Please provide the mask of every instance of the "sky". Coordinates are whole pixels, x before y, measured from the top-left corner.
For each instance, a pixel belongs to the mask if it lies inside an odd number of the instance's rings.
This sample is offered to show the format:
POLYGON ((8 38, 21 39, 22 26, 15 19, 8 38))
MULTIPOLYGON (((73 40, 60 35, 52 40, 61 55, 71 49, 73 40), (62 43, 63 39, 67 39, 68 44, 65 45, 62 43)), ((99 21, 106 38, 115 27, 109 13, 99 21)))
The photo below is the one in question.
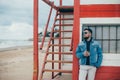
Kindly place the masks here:
MULTIPOLYGON (((0 39, 25 39, 32 38, 33 36, 33 0, 0 0, 0 39)), ((39 32, 42 32, 47 21, 48 15, 50 8, 50 7, 41 0, 39 0, 39 32)), ((54 18, 52 18, 50 24, 50 28, 53 22, 54 18)), ((53 13, 52 17, 54 15, 54 11, 53 13)), ((65 1, 67 0, 63 0, 65 1)))

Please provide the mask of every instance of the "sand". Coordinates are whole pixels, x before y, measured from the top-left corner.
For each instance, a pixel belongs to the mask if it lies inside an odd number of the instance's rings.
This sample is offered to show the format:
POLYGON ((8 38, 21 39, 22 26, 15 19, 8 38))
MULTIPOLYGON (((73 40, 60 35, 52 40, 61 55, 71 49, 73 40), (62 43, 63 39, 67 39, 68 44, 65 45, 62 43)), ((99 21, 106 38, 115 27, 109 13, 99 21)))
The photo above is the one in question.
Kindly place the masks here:
POLYGON ((0 51, 0 80, 32 80, 33 63, 32 59, 33 61, 33 55, 32 57, 33 50, 32 46, 28 47, 25 47, 21 48, 23 47, 13 48, 10 49, 10 47, 7 51, 7 49, 2 51, 0 51))
MULTIPOLYGON (((0 50, 0 80, 32 80, 33 76, 33 48, 32 46, 29 46, 25 47, 19 47, 11 48, 3 50, 0 50)), ((45 49, 47 48, 45 48, 41 51, 39 51, 40 55, 39 53, 40 61, 40 70, 42 65, 42 64, 45 54, 45 49)), ((67 75, 63 75, 62 77, 56 77, 58 78, 54 80, 71 80, 71 74, 65 74, 67 75)), ((47 73, 46 75, 45 73, 45 76, 48 80, 51 80, 46 77, 50 77, 51 75, 51 73, 47 73)), ((50 67, 49 64, 48 67, 50 67)))

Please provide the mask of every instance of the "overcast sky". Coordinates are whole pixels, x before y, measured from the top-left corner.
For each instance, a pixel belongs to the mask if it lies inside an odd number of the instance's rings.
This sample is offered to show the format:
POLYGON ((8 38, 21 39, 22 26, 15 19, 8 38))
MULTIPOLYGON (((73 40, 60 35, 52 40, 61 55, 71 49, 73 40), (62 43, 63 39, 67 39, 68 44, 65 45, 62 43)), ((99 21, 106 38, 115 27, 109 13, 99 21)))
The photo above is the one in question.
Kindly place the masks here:
MULTIPOLYGON (((0 39, 26 39, 32 37, 33 33, 32 29, 33 31, 33 0, 0 0, 0 39)), ((46 15, 42 15, 47 13, 45 12, 48 10, 48 6, 40 0, 39 0, 40 6, 38 7, 43 8, 45 9, 41 12, 40 17, 42 16, 43 18, 42 22, 41 20, 39 20, 40 22, 39 27, 39 31, 43 31, 42 30, 43 25, 47 22, 45 20, 47 19, 46 15)))
MULTIPOLYGON (((33 36, 33 0, 0 0, 0 39, 25 39, 29 38, 33 36)), ((39 0, 39 32, 42 31, 43 31, 43 27, 45 26, 47 20, 50 7, 41 0, 39 0)), ((67 0, 63 0, 65 1, 65 3, 69 3, 71 2, 66 2, 67 0)), ((54 20, 51 20, 51 24, 52 26, 52 21, 54 20)), ((73 1, 71 0, 69 0, 69 1, 73 1)), ((52 19, 54 19, 53 17, 52 19)))

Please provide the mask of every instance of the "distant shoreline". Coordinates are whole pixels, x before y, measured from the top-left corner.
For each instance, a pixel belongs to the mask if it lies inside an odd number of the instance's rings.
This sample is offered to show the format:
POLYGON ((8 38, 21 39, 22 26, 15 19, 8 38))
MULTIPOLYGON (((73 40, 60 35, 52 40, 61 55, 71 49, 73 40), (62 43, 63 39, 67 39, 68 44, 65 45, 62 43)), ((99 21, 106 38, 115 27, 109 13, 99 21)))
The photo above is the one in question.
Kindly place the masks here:
MULTIPOLYGON (((10 51, 15 50, 21 50, 27 48, 33 48, 33 44, 28 44, 30 45, 26 45, 14 46, 2 48, 0 48, 0 52, 10 51)), ((49 43, 46 41, 45 40, 44 44, 43 48, 44 47, 49 43)), ((42 42, 38 42, 38 47, 40 47, 41 43, 42 42)))
POLYGON ((34 46, 32 45, 25 45, 21 46, 17 46, 4 48, 0 48, 0 52, 10 51, 15 50, 19 50, 27 48, 32 48, 34 46))
POLYGON ((1 51, 10 50, 14 50, 19 47, 29 46, 33 45, 33 41, 29 41, 21 40, 0 40, 1 44, 0 42, 0 53, 1 51))

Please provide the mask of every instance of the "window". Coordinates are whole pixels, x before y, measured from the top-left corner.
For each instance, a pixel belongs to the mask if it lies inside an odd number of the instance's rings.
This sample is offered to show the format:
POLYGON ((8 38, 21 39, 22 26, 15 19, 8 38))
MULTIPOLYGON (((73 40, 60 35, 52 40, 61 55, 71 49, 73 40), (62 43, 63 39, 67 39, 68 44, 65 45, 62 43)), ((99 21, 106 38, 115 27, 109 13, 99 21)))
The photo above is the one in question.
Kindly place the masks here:
POLYGON ((118 53, 116 54, 120 53, 120 25, 87 25, 89 24, 85 25, 87 24, 83 25, 82 29, 84 30, 86 28, 91 28, 93 32, 93 35, 92 35, 94 39, 98 41, 101 45, 103 50, 103 53, 118 53))

